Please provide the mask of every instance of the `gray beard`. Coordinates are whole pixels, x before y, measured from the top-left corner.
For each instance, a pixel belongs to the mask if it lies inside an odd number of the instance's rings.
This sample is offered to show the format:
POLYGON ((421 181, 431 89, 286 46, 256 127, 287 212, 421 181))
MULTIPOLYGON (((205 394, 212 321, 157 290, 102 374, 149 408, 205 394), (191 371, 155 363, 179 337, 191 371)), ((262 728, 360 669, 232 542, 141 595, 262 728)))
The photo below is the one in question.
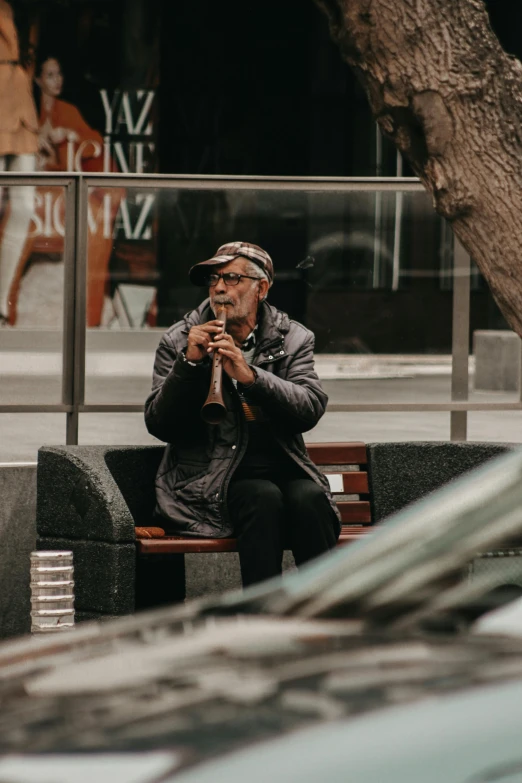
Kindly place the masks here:
MULTIPOLYGON (((246 321, 251 313, 238 311, 236 309, 231 312, 227 309, 227 323, 242 323, 246 321)), ((218 311, 221 305, 228 304, 232 304, 230 301, 226 300, 224 301, 214 301, 213 311, 216 317, 217 317, 216 311, 218 311)))
MULTIPOLYGON (((253 318, 254 325, 257 321, 257 309, 255 312, 238 310, 237 305, 233 312, 227 311, 227 323, 240 325, 253 318)), ((216 297, 211 308, 216 318, 217 318, 216 311, 222 305, 227 304, 234 305, 224 293, 216 297)))

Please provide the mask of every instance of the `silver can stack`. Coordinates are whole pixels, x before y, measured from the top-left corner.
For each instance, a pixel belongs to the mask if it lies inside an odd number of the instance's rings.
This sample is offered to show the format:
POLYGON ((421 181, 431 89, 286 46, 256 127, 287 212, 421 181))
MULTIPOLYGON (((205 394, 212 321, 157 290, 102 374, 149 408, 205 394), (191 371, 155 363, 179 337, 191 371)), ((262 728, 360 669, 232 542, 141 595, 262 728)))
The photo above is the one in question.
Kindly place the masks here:
POLYGON ((71 551, 36 551, 31 553, 31 633, 35 634, 56 632, 73 629, 74 625, 74 594, 73 555, 71 551))

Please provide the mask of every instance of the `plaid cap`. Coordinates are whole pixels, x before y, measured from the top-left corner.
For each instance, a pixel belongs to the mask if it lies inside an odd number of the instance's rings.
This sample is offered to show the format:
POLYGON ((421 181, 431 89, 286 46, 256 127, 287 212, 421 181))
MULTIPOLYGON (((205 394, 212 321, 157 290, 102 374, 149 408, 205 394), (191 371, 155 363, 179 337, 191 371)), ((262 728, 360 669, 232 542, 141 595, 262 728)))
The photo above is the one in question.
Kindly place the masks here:
POLYGON ((238 257, 243 257, 249 259, 262 269, 266 273, 271 287, 273 281, 274 273, 272 260, 268 253, 259 246, 254 244, 236 241, 228 243, 221 246, 213 257, 207 260, 200 262, 192 267, 189 271, 189 276, 190 280, 193 284, 201 286, 205 285, 205 279, 210 271, 205 267, 222 265, 231 261, 238 257))

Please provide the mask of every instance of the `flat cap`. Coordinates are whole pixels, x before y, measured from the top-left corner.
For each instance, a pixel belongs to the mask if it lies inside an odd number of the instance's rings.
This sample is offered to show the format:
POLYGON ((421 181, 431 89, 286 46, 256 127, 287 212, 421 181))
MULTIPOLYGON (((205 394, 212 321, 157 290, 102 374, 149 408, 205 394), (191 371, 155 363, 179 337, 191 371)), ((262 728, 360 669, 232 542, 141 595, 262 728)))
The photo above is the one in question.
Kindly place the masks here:
POLYGON ((215 255, 210 259, 200 262, 192 267, 189 271, 189 279, 193 284, 201 286, 205 284, 205 279, 208 274, 206 267, 222 265, 231 261, 238 257, 243 257, 249 259, 262 269, 267 275, 270 285, 272 285, 274 276, 273 263, 269 254, 259 246, 251 243, 241 242, 240 241, 227 243, 219 247, 215 255))

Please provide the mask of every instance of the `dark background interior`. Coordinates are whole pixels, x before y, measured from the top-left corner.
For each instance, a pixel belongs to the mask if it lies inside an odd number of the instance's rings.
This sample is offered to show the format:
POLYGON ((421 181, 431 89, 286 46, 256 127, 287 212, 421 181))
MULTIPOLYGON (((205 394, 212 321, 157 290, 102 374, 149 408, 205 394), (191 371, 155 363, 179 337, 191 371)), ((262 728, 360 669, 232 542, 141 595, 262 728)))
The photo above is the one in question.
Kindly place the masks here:
MULTIPOLYGON (((99 88, 153 87, 158 89, 158 170, 167 173, 303 176, 393 176, 396 172, 396 151, 385 139, 380 167, 376 159, 376 131, 361 87, 329 38, 326 19, 311 0, 265 0, 247 3, 242 0, 84 0, 15 0, 21 35, 35 15, 39 18, 39 55, 54 54, 61 59, 66 79, 63 98, 79 105, 88 122, 99 129, 103 124, 99 96, 99 88)), ((437 276, 406 280, 396 294, 387 287, 369 290, 350 269, 351 255, 346 256, 346 275, 333 281, 310 280, 310 274, 296 268, 309 250, 309 214, 306 200, 300 194, 287 198, 284 210, 267 212, 260 198, 254 215, 231 218, 222 193, 184 193, 173 207, 172 196, 158 198, 157 253, 160 281, 158 292, 158 325, 167 325, 200 300, 201 292, 187 286, 187 269, 198 260, 210 256, 221 242, 239 238, 260 243, 273 255, 278 276, 270 300, 317 331, 320 350, 349 350, 353 335, 367 351, 449 351, 451 292, 442 290, 437 276), (316 319, 319 301, 325 312, 316 319)), ((487 1, 492 26, 505 49, 516 56, 522 56, 522 5, 502 0, 487 1)), ((441 252, 439 236, 412 213, 409 218, 415 226, 412 263, 434 270, 441 252)), ((472 329, 505 325, 484 284, 472 292, 472 329)))

